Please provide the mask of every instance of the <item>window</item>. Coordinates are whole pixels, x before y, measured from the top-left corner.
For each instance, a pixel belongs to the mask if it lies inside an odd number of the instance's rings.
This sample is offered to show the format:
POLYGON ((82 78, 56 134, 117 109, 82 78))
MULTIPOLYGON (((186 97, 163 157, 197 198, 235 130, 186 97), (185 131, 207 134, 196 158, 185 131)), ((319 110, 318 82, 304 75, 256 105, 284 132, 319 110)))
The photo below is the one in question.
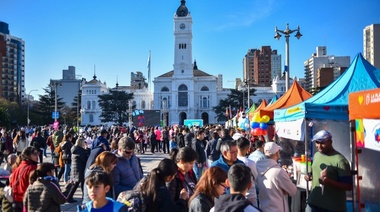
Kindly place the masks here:
POLYGON ((89 117, 89 122, 94 122, 94 119, 93 114, 90 114, 89 117))
POLYGON ((141 108, 144 109, 145 109, 146 105, 145 101, 143 99, 141 103, 141 108))
POLYGON ((201 91, 209 91, 208 87, 207 86, 203 86, 201 89, 201 91))
POLYGON ((91 108, 91 102, 89 101, 87 101, 87 107, 86 107, 89 111, 91 108))
POLYGON ((188 93, 187 91, 188 89, 186 85, 183 84, 179 86, 178 91, 178 106, 180 107, 184 107, 188 106, 188 93))
POLYGON ((203 108, 208 108, 209 106, 209 98, 204 96, 205 97, 200 97, 202 98, 201 101, 200 107, 203 108))
POLYGON ((92 109, 96 109, 96 105, 95 101, 92 101, 92 109))
POLYGON ((169 92, 169 90, 166 86, 162 88, 161 91, 162 92, 169 92))

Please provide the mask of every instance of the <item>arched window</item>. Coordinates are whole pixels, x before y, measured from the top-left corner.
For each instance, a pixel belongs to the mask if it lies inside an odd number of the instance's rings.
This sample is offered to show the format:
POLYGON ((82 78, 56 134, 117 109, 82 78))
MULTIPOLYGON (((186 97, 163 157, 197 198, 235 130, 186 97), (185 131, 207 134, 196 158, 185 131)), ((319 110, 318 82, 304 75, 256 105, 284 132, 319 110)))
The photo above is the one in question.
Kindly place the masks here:
POLYGON ((207 97, 203 97, 202 100, 201 106, 204 108, 208 108, 208 107, 209 103, 208 105, 209 102, 207 97))
POLYGON ((166 86, 162 88, 161 91, 162 92, 169 92, 168 86, 167 88, 166 86))
POLYGON ((89 111, 91 108, 91 102, 89 101, 87 101, 87 107, 86 107, 89 111))
POLYGON ((201 91, 209 91, 209 88, 207 86, 203 86, 201 89, 201 91))
POLYGON ((94 118, 93 114, 90 114, 89 117, 89 122, 94 122, 94 118))
POLYGON ((92 101, 92 109, 96 109, 96 105, 95 101, 92 101))
POLYGON ((146 108, 146 104, 144 100, 142 100, 141 103, 141 108, 144 109, 146 108))
POLYGON ((180 107, 184 107, 188 106, 188 91, 187 93, 188 89, 187 86, 183 84, 181 84, 178 89, 178 106, 180 107))

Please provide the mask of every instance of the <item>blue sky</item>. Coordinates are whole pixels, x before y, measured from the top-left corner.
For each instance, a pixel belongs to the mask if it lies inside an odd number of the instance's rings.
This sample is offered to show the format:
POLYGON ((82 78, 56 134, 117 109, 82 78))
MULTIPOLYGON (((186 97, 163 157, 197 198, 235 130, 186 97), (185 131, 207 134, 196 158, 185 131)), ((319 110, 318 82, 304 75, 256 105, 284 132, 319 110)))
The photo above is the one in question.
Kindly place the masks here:
MULTIPOLYGON (((71 65, 76 67, 76 74, 89 80, 93 77, 95 65, 97 78, 106 82, 109 87, 114 87, 117 79, 120 85, 130 85, 130 72, 142 71, 147 78, 147 57, 151 49, 151 73, 153 78, 173 69, 174 52, 173 16, 181 0, 160 1, 136 0, 81 0, 40 0, 36 1, 24 0, 0 0, 0 20, 9 24, 10 34, 23 39, 25 43, 25 63, 26 93, 33 89, 38 89, 31 95, 43 94, 43 88, 47 87, 50 79, 62 79, 62 70, 71 65)), ((327 46, 328 55, 350 56, 352 60, 356 54, 363 51, 363 28, 368 25, 380 22, 380 0, 320 0, 316 1, 276 0, 187 0, 186 4, 193 18, 193 60, 196 59, 198 68, 212 75, 223 74, 224 87, 233 87, 235 78, 242 77, 242 59, 249 49, 269 45, 282 55, 283 65, 285 60, 285 40, 283 36, 279 41, 273 38, 275 25, 283 31, 287 22, 292 30, 300 25, 303 36, 299 41, 294 37, 295 32, 290 39, 290 76, 304 77, 303 62, 309 58, 315 51, 316 46, 327 46)))

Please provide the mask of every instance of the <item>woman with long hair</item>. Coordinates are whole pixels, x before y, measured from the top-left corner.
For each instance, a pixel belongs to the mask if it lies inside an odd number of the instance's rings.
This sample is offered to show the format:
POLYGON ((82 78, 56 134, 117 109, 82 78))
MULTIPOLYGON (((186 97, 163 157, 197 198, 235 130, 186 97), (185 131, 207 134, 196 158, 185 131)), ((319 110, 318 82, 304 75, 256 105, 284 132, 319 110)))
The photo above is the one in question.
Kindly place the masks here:
MULTIPOLYGON (((10 177, 10 184, 12 189, 13 195, 13 199, 14 201, 12 205, 14 212, 23 212, 23 197, 29 185, 29 177, 31 172, 37 168, 39 154, 38 150, 33 147, 29 146, 24 149, 19 157, 21 158, 21 163, 15 168, 10 177)), ((14 167, 18 164, 15 162, 14 167)))
MULTIPOLYGON (((116 155, 108 151, 104 151, 97 156, 95 160, 95 163, 91 165, 88 169, 86 169, 84 177, 86 179, 92 172, 97 171, 104 171, 111 175, 112 177, 112 171, 116 165, 118 161, 118 159, 116 155)), ((87 186, 84 186, 83 191, 83 201, 82 203, 84 204, 91 201, 88 194, 87 186)), ((107 193, 107 197, 109 197, 115 199, 113 186, 111 186, 111 190, 107 193)))
POLYGON ((146 211, 149 212, 171 212, 186 211, 186 202, 188 195, 185 188, 181 190, 178 201, 174 201, 170 196, 170 190, 166 187, 166 183, 170 182, 174 179, 177 172, 178 168, 174 161, 170 159, 164 159, 159 163, 158 167, 152 170, 144 182, 141 187, 141 192, 145 195, 146 211))
POLYGON ((43 163, 38 166, 38 168, 31 173, 29 179, 30 184, 28 188, 25 193, 24 200, 24 206, 27 211, 49 211, 56 212, 61 211, 60 205, 66 202, 66 197, 62 193, 60 189, 58 179, 54 176, 55 170, 55 166, 51 163, 43 163))
POLYGON ((197 183, 196 177, 193 171, 193 166, 196 161, 198 156, 196 151, 190 147, 185 147, 178 149, 173 149, 170 155, 171 159, 175 162, 178 167, 177 174, 174 179, 170 182, 168 186, 171 192, 172 197, 175 201, 179 201, 180 193, 184 188, 191 197, 195 190, 195 186, 197 183))
POLYGON ((24 128, 21 128, 14 137, 13 142, 13 146, 17 155, 20 155, 25 148, 29 145, 28 142, 25 130, 24 128))
POLYGON ((226 188, 225 182, 227 178, 227 172, 222 169, 223 168, 217 167, 212 167, 207 169, 200 179, 196 186, 196 190, 189 200, 189 212, 198 212, 209 211, 214 205, 214 197, 218 197, 224 193, 226 188))

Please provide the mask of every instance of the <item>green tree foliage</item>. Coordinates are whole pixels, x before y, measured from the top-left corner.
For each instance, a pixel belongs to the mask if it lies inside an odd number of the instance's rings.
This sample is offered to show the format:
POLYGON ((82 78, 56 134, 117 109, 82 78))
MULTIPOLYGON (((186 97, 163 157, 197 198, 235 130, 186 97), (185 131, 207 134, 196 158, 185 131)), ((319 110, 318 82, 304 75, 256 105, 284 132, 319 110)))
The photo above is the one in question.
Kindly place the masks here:
POLYGON ((12 124, 21 125, 22 125, 27 122, 26 121, 26 114, 25 109, 27 108, 21 108, 18 104, 17 102, 11 102, 1 97, 0 102, 0 126, 5 126, 8 128, 10 128, 12 124))
POLYGON ((77 121, 79 125, 81 118, 81 112, 80 114, 82 102, 81 101, 81 92, 79 92, 77 96, 74 97, 71 107, 71 113, 74 114, 74 121, 73 125, 77 126, 77 121))
MULTIPOLYGON (((244 104, 247 110, 247 104, 248 100, 247 95, 248 97, 247 91, 240 91, 240 90, 235 89, 231 89, 231 93, 228 95, 226 99, 224 99, 220 100, 218 105, 212 108, 216 114, 218 122, 227 121, 226 112, 226 108, 229 108, 230 105, 234 117, 236 115, 236 111, 243 107, 243 92, 244 92, 244 104)), ((250 94, 251 96, 255 96, 254 92, 257 90, 253 88, 250 89, 250 94)), ((253 103, 251 100, 250 102, 251 106, 253 103)), ((229 110, 228 113, 230 113, 229 110)))
POLYGON ((133 99, 133 93, 127 93, 123 91, 113 90, 109 90, 111 91, 107 94, 99 95, 99 105, 102 109, 102 112, 100 116, 102 122, 112 122, 117 123, 120 127, 124 122, 128 122, 128 114, 129 106, 128 102, 133 99))
MULTIPOLYGON (((39 95, 39 102, 38 106, 35 111, 40 117, 40 124, 44 124, 53 123, 52 114, 52 113, 55 109, 55 91, 54 89, 50 89, 50 87, 49 87, 42 89, 45 91, 45 95, 39 95)), ((60 110, 64 105, 65 104, 59 96, 57 94, 57 110, 60 111, 60 110)), ((61 113, 59 118, 58 121, 61 122, 62 118, 61 113)))
POLYGON ((9 102, 7 100, 2 98, 1 100, 0 98, 0 126, 3 126, 8 128, 9 129, 11 125, 11 120, 10 115, 8 110, 8 106, 9 102))

